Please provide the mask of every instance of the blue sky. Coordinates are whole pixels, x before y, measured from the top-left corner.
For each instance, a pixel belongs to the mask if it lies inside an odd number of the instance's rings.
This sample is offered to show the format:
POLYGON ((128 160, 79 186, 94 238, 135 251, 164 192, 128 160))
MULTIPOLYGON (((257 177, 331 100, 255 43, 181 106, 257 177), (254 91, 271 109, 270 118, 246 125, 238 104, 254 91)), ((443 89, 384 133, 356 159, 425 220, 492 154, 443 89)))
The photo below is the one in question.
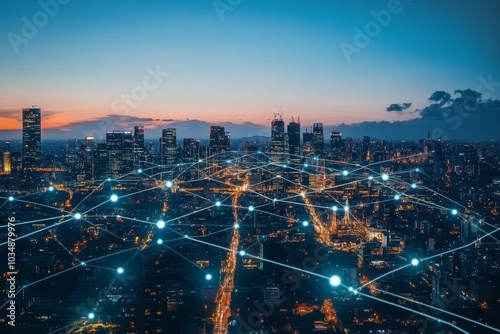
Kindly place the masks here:
MULTIPOLYGON (((286 108, 286 116, 300 116, 304 125, 320 121, 327 124, 354 123, 366 120, 398 120, 416 117, 419 113, 388 113, 385 108, 393 103, 413 102, 411 109, 426 107, 428 97, 436 90, 475 89, 480 83, 478 77, 491 77, 500 82, 499 1, 400 1, 397 14, 391 14, 390 22, 370 39, 370 43, 347 61, 339 45, 344 42, 354 46, 355 26, 365 31, 366 24, 374 20, 371 11, 387 10, 393 1, 290 1, 264 0, 220 0, 232 9, 223 13, 223 21, 211 0, 117 1, 71 0, 59 5, 58 12, 16 51, 8 37, 13 33, 22 37, 23 17, 33 23, 33 16, 43 10, 38 1, 10 1, 0 0, 0 129, 20 128, 19 116, 21 107, 37 104, 47 111, 45 126, 60 127, 75 121, 101 118, 114 112, 111 103, 142 83, 148 68, 158 67, 170 74, 127 114, 133 116, 175 119, 200 119, 212 122, 228 121, 267 124, 276 110, 286 108)), ((500 97, 500 86, 490 92, 485 87, 481 92, 495 98, 500 97)))

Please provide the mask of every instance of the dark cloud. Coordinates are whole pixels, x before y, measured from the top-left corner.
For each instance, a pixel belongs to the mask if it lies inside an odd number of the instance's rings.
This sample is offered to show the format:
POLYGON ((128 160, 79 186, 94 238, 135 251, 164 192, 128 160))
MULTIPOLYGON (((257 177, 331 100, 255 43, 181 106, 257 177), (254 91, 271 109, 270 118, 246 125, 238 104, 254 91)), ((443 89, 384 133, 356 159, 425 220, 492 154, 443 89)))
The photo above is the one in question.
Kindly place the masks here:
POLYGON ((451 97, 452 96, 448 93, 444 91, 435 91, 428 100, 436 102, 443 104, 449 101, 451 97))
POLYGON ((391 112, 394 111, 398 113, 402 113, 405 110, 409 108, 412 104, 413 103, 399 103, 397 104, 392 104, 388 107, 386 109, 387 112, 391 112))

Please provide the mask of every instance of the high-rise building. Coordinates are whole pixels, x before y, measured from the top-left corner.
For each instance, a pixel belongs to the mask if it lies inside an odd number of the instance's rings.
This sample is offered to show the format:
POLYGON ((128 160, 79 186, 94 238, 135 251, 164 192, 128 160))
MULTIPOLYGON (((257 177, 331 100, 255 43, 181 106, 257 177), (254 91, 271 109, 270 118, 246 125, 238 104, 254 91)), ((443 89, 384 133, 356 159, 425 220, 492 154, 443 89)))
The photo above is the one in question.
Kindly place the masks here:
POLYGON ((31 189, 37 187, 39 184, 39 173, 35 169, 42 166, 41 134, 41 109, 36 106, 29 108, 24 108, 22 111, 23 126, 22 137, 22 172, 21 183, 24 188, 31 189))
POLYGON ((23 158, 23 168, 40 167, 42 162, 41 137, 41 109, 35 106, 31 108, 23 108, 23 129, 22 136, 23 152, 22 150, 23 158))
POLYGON ((313 133, 308 133, 306 128, 306 132, 303 133, 303 155, 307 157, 312 157, 314 154, 313 138, 313 133))
POLYGON ((141 163, 141 162, 145 160, 145 156, 144 133, 144 127, 142 126, 134 126, 133 145, 133 152, 134 168, 136 168, 140 167, 141 163))
POLYGON ((10 174, 12 169, 12 161, 11 152, 7 151, 4 151, 3 154, 3 173, 8 174, 10 174))
POLYGON ((183 143, 183 151, 182 157, 184 162, 195 162, 199 160, 200 141, 193 138, 184 138, 183 143))
POLYGON ((313 143, 314 155, 319 157, 323 156, 324 152, 324 141, 323 124, 321 123, 314 123, 313 126, 313 143))
POLYGON ((293 121, 288 124, 287 128, 288 138, 289 151, 288 151, 290 155, 290 160, 295 159, 300 159, 300 122, 295 122, 293 121))
POLYGON ((160 164, 166 168, 171 170, 172 165, 175 165, 177 158, 177 145, 176 128, 168 128, 162 130, 162 136, 160 139, 160 164))
POLYGON ((133 171, 133 136, 131 131, 113 131, 109 130, 106 134, 106 146, 108 157, 108 174, 113 177, 120 177, 133 171))
POLYGON ((279 119, 275 114, 275 118, 271 121, 271 150, 270 155, 272 162, 279 164, 283 163, 285 160, 285 153, 287 153, 286 148, 285 127, 284 122, 280 115, 279 119))
POLYGON ((230 133, 225 131, 223 126, 210 126, 210 142, 209 147, 211 156, 218 155, 213 159, 219 159, 227 157, 229 153, 230 149, 230 133))
POLYGON ((340 149, 342 145, 342 133, 339 131, 331 131, 330 134, 330 146, 331 150, 340 150, 340 149))
POLYGON ((95 177, 99 179, 101 179, 107 176, 108 174, 108 156, 107 145, 104 143, 100 143, 97 147, 96 152, 96 156, 95 161, 96 159, 95 177))
POLYGON ((361 162, 369 162, 371 157, 370 158, 371 140, 369 136, 364 136, 363 138, 362 147, 362 151, 361 162))

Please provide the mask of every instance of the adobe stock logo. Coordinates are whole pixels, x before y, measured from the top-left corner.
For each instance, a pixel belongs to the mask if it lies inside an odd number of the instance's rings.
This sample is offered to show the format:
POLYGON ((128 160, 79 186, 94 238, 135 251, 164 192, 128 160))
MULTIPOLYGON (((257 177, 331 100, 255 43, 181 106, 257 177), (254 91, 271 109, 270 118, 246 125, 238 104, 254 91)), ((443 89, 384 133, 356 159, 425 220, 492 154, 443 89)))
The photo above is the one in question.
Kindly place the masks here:
POLYGON ((55 17, 59 13, 60 5, 68 4, 70 0, 41 0, 37 3, 42 10, 35 12, 30 20, 26 17, 22 17, 21 22, 22 20, 21 35, 10 31, 7 36, 12 48, 17 55, 20 51, 19 48, 21 44, 26 44, 38 35, 40 29, 46 26, 51 18, 55 17))
POLYGON ((354 27, 355 35, 353 41, 353 45, 342 41, 339 46, 347 62, 351 63, 353 54, 360 54, 363 49, 369 46, 373 38, 377 37, 381 32, 383 27, 387 27, 391 23, 393 15, 401 14, 403 7, 399 0, 389 0, 387 4, 387 9, 383 9, 377 12, 373 10, 370 13, 374 19, 367 22, 364 27, 364 32, 360 27, 356 26, 354 27))

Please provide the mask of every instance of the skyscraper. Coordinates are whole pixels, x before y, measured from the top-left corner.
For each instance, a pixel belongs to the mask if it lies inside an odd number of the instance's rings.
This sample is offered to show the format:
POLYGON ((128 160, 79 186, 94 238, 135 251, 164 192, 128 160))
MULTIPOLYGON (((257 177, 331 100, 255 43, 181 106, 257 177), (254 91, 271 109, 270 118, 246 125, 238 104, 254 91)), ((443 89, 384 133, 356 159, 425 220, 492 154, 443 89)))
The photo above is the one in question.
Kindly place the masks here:
POLYGON ((279 164, 285 162, 285 153, 287 153, 286 148, 285 127, 284 122, 281 116, 277 117, 275 114, 275 118, 271 121, 271 152, 270 156, 272 161, 279 164))
POLYGON ((106 146, 108 157, 108 174, 113 177, 117 177, 129 173, 133 170, 133 137, 131 131, 112 131, 110 130, 106 132, 106 146))
POLYGON ((342 144, 342 133, 339 131, 331 131, 330 134, 330 146, 331 150, 338 150, 341 148, 342 144))
POLYGON ((313 143, 314 155, 319 157, 323 156, 324 150, 324 141, 323 124, 321 123, 314 123, 313 126, 313 143))
POLYGON ((287 125, 288 140, 290 159, 300 159, 299 154, 300 156, 300 122, 296 122, 292 121, 287 125))
POLYGON ((169 169, 176 163, 177 157, 177 147, 176 128, 168 128, 162 130, 162 136, 160 139, 160 163, 164 166, 169 169))
POLYGON ((134 168, 138 168, 140 166, 140 162, 145 160, 145 156, 144 135, 144 127, 142 126, 134 126, 133 150, 133 152, 134 168))
POLYGON ((23 169, 25 168, 40 167, 42 162, 41 137, 41 109, 35 106, 28 108, 24 108, 22 112, 23 114, 23 122, 22 143, 23 147, 22 152, 22 159, 23 169))
POLYGON ((210 155, 214 155, 219 154, 215 159, 225 158, 228 155, 223 152, 229 153, 230 149, 230 133, 225 131, 223 126, 210 126, 210 142, 209 147, 210 151, 210 155))

